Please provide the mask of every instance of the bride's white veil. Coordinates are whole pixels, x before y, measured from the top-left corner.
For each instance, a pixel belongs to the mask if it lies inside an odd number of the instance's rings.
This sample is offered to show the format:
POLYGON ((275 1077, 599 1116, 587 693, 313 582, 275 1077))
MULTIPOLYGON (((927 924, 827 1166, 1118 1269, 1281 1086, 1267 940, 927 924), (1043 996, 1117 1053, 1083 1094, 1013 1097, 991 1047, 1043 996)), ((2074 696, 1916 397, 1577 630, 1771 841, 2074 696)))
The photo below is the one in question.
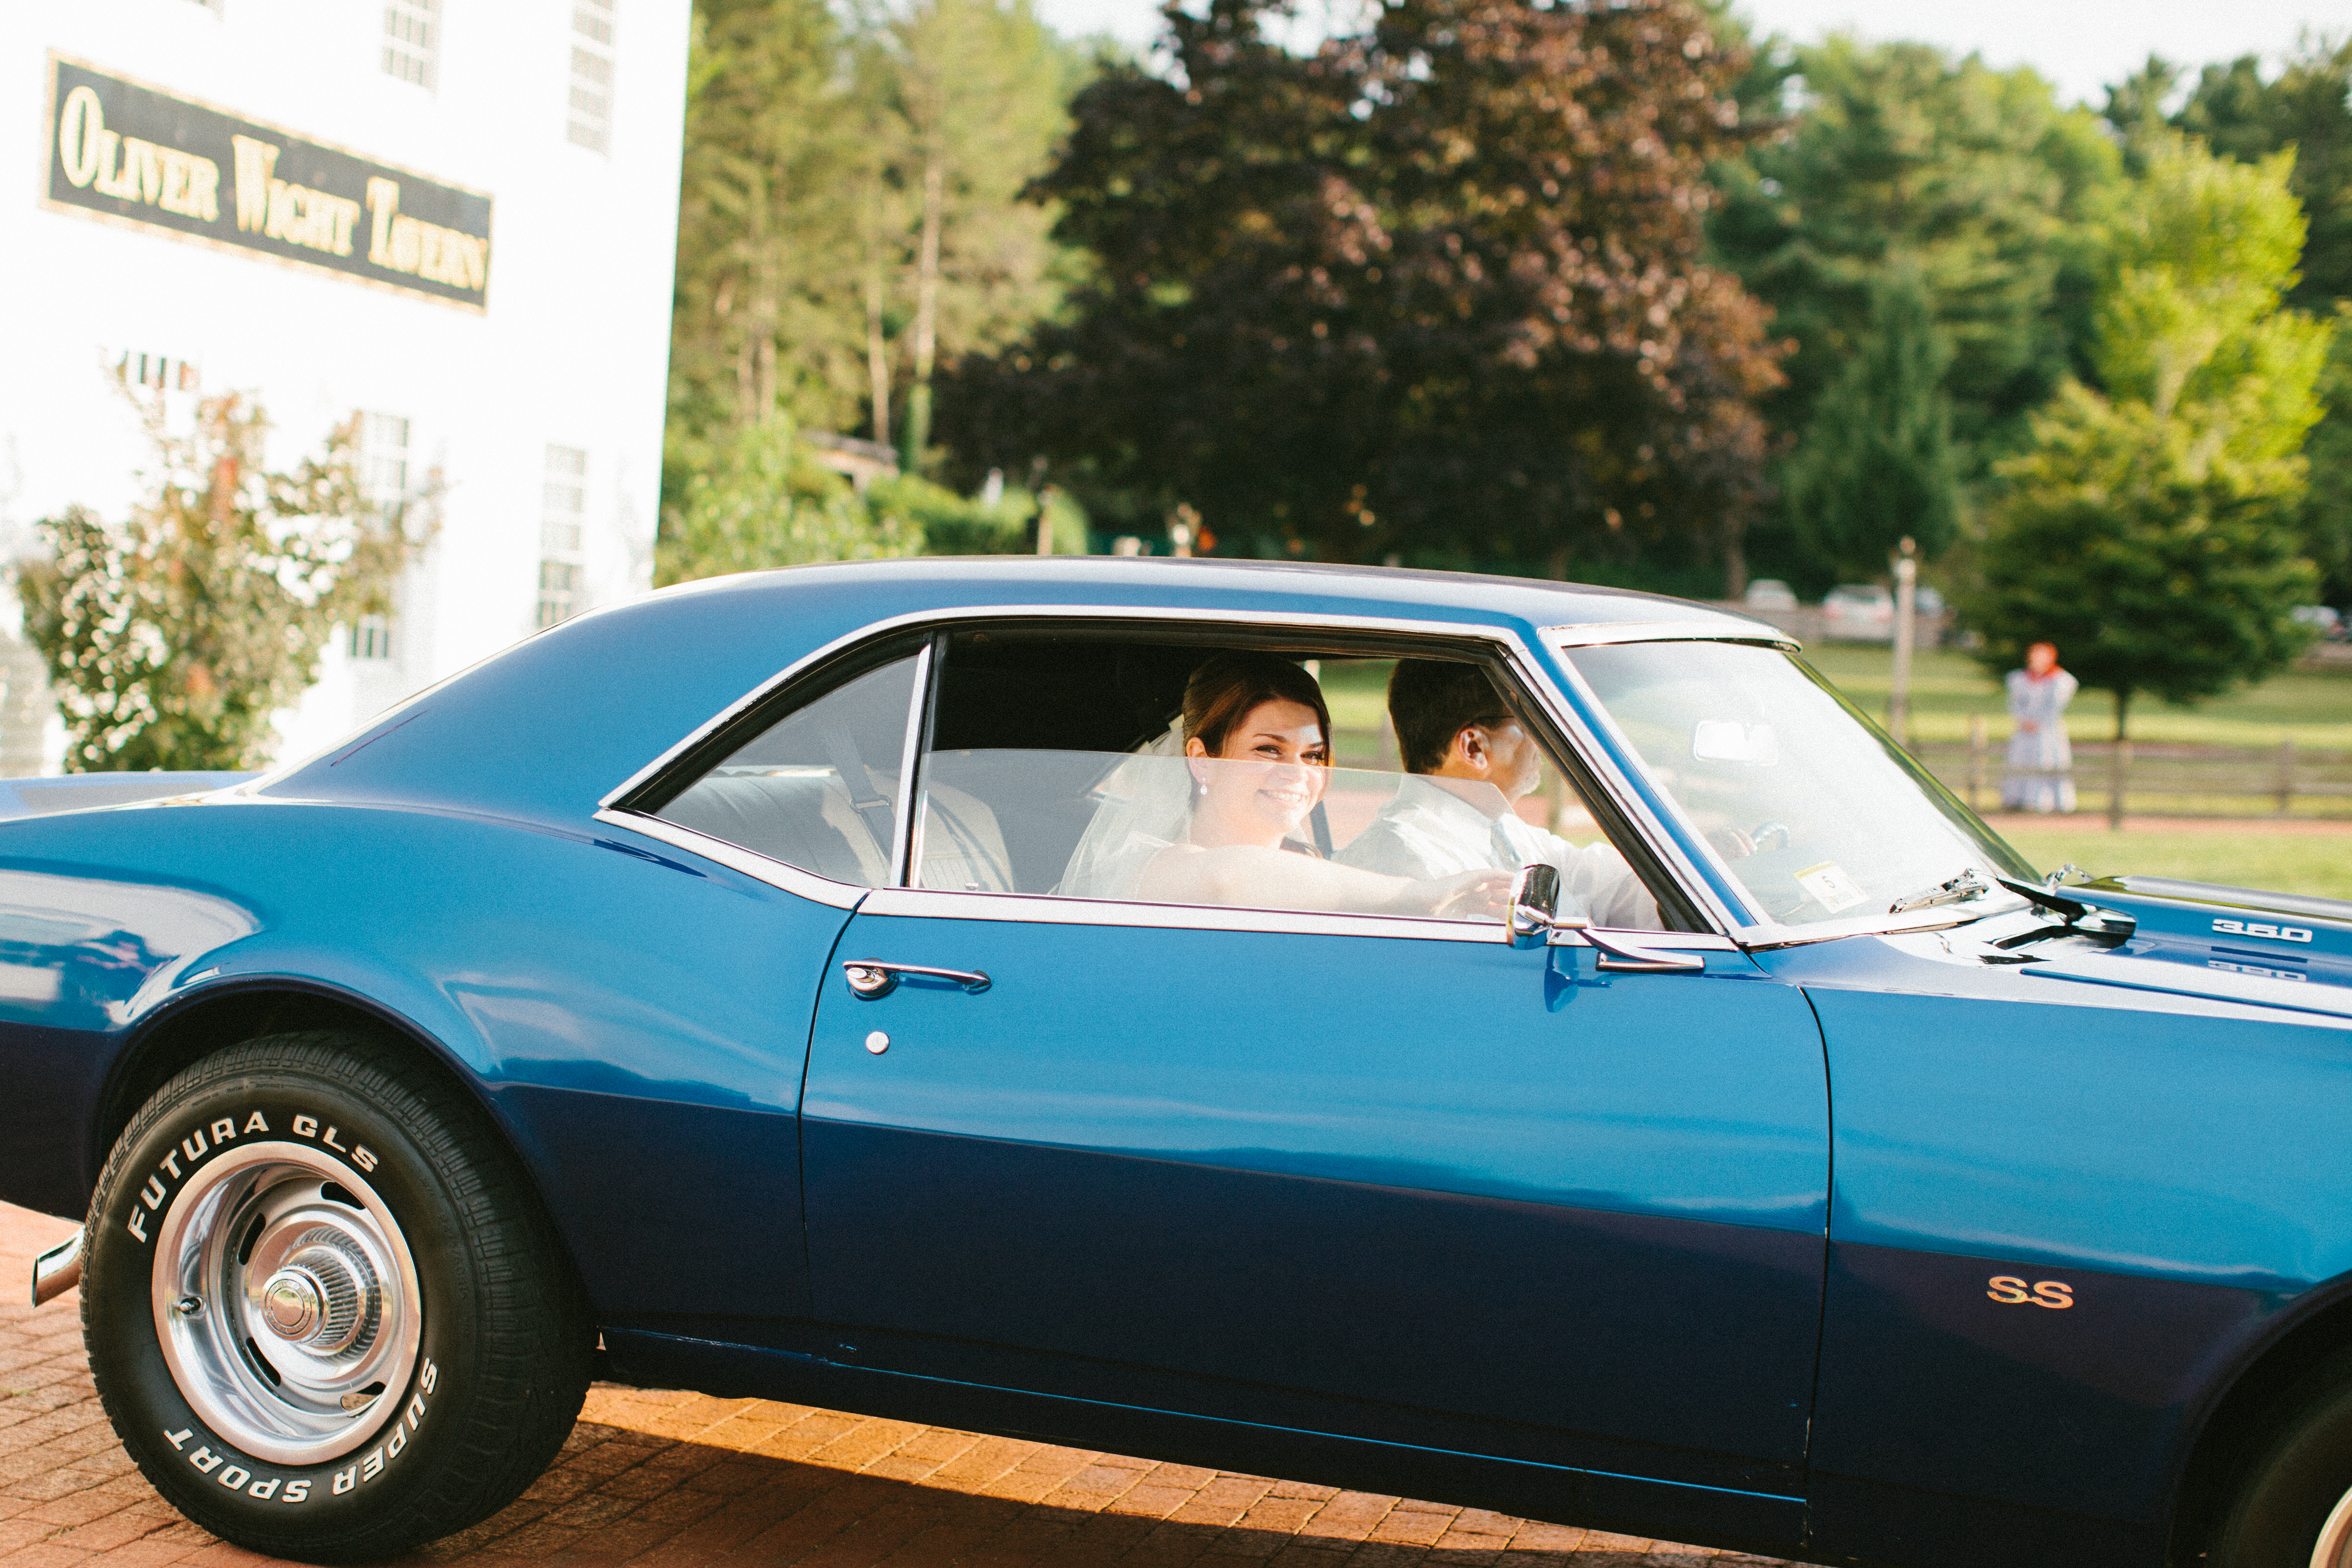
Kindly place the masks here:
POLYGON ((1100 804, 1074 851, 1055 892, 1065 897, 1129 900, 1144 868, 1162 850, 1185 837, 1191 823, 1192 779, 1184 757, 1184 740, 1181 718, 1158 738, 1127 757, 1093 793, 1100 804))

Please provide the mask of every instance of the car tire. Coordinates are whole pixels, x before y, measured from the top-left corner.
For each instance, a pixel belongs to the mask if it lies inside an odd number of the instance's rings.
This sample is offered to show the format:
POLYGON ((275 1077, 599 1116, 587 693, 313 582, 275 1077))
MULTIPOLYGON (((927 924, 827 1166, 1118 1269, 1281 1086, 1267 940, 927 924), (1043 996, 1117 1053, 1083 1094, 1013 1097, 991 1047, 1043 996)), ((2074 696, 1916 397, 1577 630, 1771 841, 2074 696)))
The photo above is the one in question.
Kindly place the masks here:
POLYGON ((2313 1391, 2289 1408, 2273 1428, 2277 1436, 2244 1468, 2205 1559, 2211 1568, 2308 1568, 2324 1562, 2327 1568, 2352 1568, 2352 1355, 2336 1355, 2307 1380, 2313 1391))
POLYGON ((118 1140, 91 1200, 81 1289, 84 1337, 102 1404, 135 1463, 167 1500, 201 1527, 252 1551, 328 1564, 383 1557, 445 1535, 492 1514, 532 1482, 559 1451, 583 1402, 595 1344, 574 1275, 526 1177, 480 1110, 396 1045, 337 1033, 301 1033, 260 1037, 205 1058, 158 1089, 118 1140))

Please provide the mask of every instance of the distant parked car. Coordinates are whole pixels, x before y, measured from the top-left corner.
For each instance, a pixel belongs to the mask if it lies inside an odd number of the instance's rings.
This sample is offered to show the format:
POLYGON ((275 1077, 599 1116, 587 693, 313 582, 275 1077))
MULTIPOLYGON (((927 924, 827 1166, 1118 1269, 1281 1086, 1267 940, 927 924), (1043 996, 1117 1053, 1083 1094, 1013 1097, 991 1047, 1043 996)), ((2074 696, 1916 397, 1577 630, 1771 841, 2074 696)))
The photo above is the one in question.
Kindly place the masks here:
POLYGON ((1835 587, 1822 602, 1825 637, 1833 640, 1888 642, 1894 638, 1895 603, 1891 593, 1882 586, 1865 584, 1845 584, 1835 587))
POLYGON ((1750 610, 1780 611, 1797 609, 1799 603, 1796 595, 1787 583, 1773 579, 1761 579, 1751 582, 1748 586, 1744 598, 1745 606, 1750 610))
POLYGON ((1947 604, 1941 593, 1930 586, 1922 586, 1916 590, 1915 604, 1916 614, 1922 617, 1940 616, 1947 610, 1947 604))
POLYGON ((2335 608, 2324 605, 2306 605, 2294 608, 2292 612, 2293 618, 2298 623, 2317 627, 2323 641, 2343 641, 2352 638, 2352 628, 2347 628, 2343 617, 2335 608))

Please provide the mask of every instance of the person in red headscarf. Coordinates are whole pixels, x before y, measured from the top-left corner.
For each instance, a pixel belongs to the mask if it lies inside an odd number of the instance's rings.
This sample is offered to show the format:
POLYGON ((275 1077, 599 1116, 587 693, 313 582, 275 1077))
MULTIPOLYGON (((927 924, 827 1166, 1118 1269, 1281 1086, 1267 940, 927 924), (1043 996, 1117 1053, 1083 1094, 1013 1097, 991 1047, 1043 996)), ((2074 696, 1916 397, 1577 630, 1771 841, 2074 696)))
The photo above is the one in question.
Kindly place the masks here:
POLYGON ((2071 813, 2075 807, 2071 747, 2064 721, 2065 710, 2080 688, 2077 679, 2059 665, 2055 645, 2046 641, 2034 643, 2027 649, 2025 668, 2011 671, 2006 678, 2009 710, 2015 725, 2008 748, 2001 796, 2004 808, 2047 813, 2071 813))

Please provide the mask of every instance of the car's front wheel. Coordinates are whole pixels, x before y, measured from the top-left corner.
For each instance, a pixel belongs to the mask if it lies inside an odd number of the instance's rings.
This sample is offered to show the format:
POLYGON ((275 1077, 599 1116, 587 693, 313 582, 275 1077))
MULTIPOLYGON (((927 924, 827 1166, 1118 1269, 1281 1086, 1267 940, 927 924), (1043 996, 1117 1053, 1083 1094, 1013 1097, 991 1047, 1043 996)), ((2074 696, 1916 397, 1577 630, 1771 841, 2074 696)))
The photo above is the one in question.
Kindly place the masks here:
POLYGON ((2352 1356, 2337 1355, 2309 1378, 2310 1391, 2281 1417, 2268 1446, 2246 1466, 2205 1559, 2215 1568, 2352 1568, 2352 1356))
POLYGON ((520 1172, 478 1110, 393 1047, 339 1034, 299 1034, 256 1039, 205 1058, 160 1089, 119 1139, 92 1200, 81 1291, 85 1335, 100 1394, 130 1454, 166 1499, 204 1528, 255 1551, 321 1563, 391 1555, 491 1514, 531 1482, 560 1448, 583 1398, 593 1342, 570 1271, 520 1172))

